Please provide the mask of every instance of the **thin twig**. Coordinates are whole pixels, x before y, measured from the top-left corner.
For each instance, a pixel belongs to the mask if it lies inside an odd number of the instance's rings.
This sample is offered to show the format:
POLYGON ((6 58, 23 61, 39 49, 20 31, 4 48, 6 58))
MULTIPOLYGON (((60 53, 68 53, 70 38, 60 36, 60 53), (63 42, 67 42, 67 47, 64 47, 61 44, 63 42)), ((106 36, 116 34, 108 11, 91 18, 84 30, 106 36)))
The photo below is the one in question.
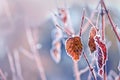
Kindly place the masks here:
MULTIPOLYGON (((79 75, 81 75, 89 70, 89 66, 87 66, 87 67, 79 71, 79 75)), ((95 61, 95 59, 94 59, 90 65, 94 65, 95 61)))
MULTIPOLYGON (((92 58, 92 61, 91 66, 93 66, 95 64, 96 60, 97 59, 93 56, 90 56, 95 58, 92 58)), ((92 77, 90 72, 89 71, 88 79, 86 80, 91 80, 91 76, 92 77)))
MULTIPOLYGON (((99 3, 98 3, 96 8, 95 9, 92 13, 90 17, 90 20, 93 20, 96 13, 97 12, 99 12, 97 10, 100 4, 100 0, 99 3)), ((83 33, 86 31, 90 24, 88 21, 84 26, 82 30, 82 34, 83 33)))
POLYGON ((74 25, 72 24, 70 14, 68 9, 67 9, 65 10, 67 15, 66 14, 67 20, 67 25, 64 24, 64 28, 70 30, 68 31, 72 34, 76 33, 75 32, 72 26, 74 25))
POLYGON ((22 73, 21 65, 20 61, 19 57, 20 59, 19 52, 16 50, 14 50, 14 56, 16 69, 18 80, 24 80, 22 73))
POLYGON ((26 31, 28 42, 30 46, 31 50, 33 54, 34 60, 35 60, 39 71, 39 75, 41 76, 41 80, 46 80, 46 78, 43 66, 40 58, 39 53, 36 48, 35 46, 36 44, 35 45, 35 40, 33 38, 31 29, 28 29, 27 27, 26 31))
POLYGON ((10 51, 7 50, 8 53, 7 53, 10 66, 10 67, 12 74, 12 80, 17 80, 17 78, 15 68, 13 59, 11 54, 10 51))
POLYGON ((102 39, 104 42, 105 38, 105 16, 103 12, 103 9, 101 13, 102 21, 102 39))
POLYGON ((102 3, 105 10, 110 23, 116 36, 120 43, 120 37, 117 31, 116 30, 116 26, 113 21, 110 14, 107 9, 105 4, 103 0, 102 1, 102 3))
MULTIPOLYGON (((80 77, 83 73, 87 72, 90 69, 90 66, 88 66, 86 68, 84 68, 85 69, 79 70, 79 68, 78 68, 78 62, 74 62, 74 75, 75 75, 76 80, 81 80, 80 77)), ((95 59, 93 59, 91 65, 93 65, 95 63, 95 59)), ((90 71, 91 72, 91 70, 90 71)), ((88 61, 88 60, 87 61, 88 61)), ((89 62, 88 62, 89 63, 89 62)), ((92 69, 92 68, 91 69, 92 69)))
POLYGON ((80 31, 80 32, 79 36, 81 36, 83 23, 84 22, 85 10, 84 8, 83 11, 81 22, 80 31))
POLYGON ((9 0, 4 0, 6 5, 4 7, 5 13, 7 17, 10 22, 11 27, 12 26, 9 30, 10 33, 14 30, 15 26, 14 20, 12 16, 12 14, 10 10, 10 5, 8 1, 9 0))
POLYGON ((58 18, 58 19, 62 19, 58 17, 60 16, 55 15, 57 14, 52 14, 52 17, 55 27, 57 27, 67 34, 69 36, 70 36, 74 34, 74 29, 72 28, 72 24, 70 18, 69 12, 66 10, 66 14, 68 15, 64 15, 67 17, 67 22, 65 24, 63 21, 63 27, 65 28, 62 28, 60 24, 58 22, 56 18, 57 16, 58 18), (66 30, 67 28, 68 30, 69 31, 66 30))
MULTIPOLYGON (((101 12, 102 24, 102 39, 104 42, 105 38, 105 16, 103 10, 103 0, 101 0, 101 12)), ((104 80, 106 80, 107 76, 106 75, 106 64, 102 67, 104 68, 104 72, 103 76, 104 80)))
POLYGON ((32 60, 34 60, 32 53, 25 49, 21 47, 19 49, 20 53, 21 52, 26 56, 32 60))
POLYGON ((105 17, 104 13, 103 8, 102 0, 101 1, 101 12, 102 24, 102 38, 103 42, 105 38, 105 17))
POLYGON ((95 27, 95 26, 89 18, 85 16, 85 19, 93 26, 91 27, 95 27))
MULTIPOLYGON (((86 22, 88 23, 85 23, 84 27, 82 29, 82 35, 85 31, 86 33, 86 31, 90 24, 90 22, 86 22)), ((93 11, 91 15, 90 20, 93 20, 95 15, 97 11, 95 11, 97 10, 93 11)))
POLYGON ((93 76, 94 80, 96 80, 95 73, 94 75, 93 69, 90 65, 89 61, 88 61, 87 57, 83 51, 83 55, 89 67, 89 69, 93 76))
POLYGON ((89 67, 88 66, 83 69, 79 71, 79 75, 81 76, 81 75, 89 70, 89 67))
POLYGON ((56 27, 60 29, 69 36, 72 36, 73 34, 69 32, 64 30, 63 28, 56 24, 56 27))
POLYGON ((0 76, 2 79, 3 80, 7 80, 6 77, 1 69, 0 70, 0 76))

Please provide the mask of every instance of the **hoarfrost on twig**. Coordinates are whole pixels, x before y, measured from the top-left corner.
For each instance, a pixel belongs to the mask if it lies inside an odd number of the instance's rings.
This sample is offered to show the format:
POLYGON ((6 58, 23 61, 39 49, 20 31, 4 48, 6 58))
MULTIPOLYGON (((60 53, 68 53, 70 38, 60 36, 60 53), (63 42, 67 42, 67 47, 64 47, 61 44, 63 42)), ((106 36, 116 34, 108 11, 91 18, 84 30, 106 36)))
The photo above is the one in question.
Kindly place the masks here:
POLYGON ((18 50, 14 50, 14 56, 16 69, 17 75, 17 79, 22 80, 24 80, 22 73, 21 65, 20 60, 20 58, 18 50))
POLYGON ((36 62, 38 68, 39 74, 42 80, 46 80, 46 78, 43 66, 40 58, 38 50, 36 48, 36 43, 37 43, 34 39, 32 35, 32 32, 30 28, 26 28, 26 34, 30 48, 33 54, 33 57, 36 62))

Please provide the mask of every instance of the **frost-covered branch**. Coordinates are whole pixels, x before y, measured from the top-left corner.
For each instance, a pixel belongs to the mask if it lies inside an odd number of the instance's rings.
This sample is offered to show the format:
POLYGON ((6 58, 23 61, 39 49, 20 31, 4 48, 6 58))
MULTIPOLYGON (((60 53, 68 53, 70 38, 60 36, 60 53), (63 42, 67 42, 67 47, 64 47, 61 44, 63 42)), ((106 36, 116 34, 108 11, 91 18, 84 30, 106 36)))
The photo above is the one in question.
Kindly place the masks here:
POLYGON ((36 42, 33 37, 32 34, 32 32, 30 28, 26 28, 26 33, 29 45, 31 50, 33 54, 34 60, 35 60, 39 71, 39 75, 40 75, 42 80, 46 80, 46 78, 43 66, 40 58, 39 53, 36 48, 36 42))
POLYGON ((15 68, 13 58, 10 52, 10 51, 7 50, 8 53, 7 54, 10 66, 10 67, 12 74, 12 80, 17 80, 17 78, 15 68))
POLYGON ((0 70, 0 79, 5 80, 7 80, 6 77, 1 69, 0 70))
POLYGON ((31 59, 34 60, 32 53, 25 49, 26 48, 20 47, 19 50, 21 52, 26 56, 31 59))
POLYGON ((16 69, 18 79, 20 80, 24 80, 22 73, 21 65, 20 60, 19 52, 16 50, 14 50, 14 56, 16 69))
POLYGON ((117 31, 116 28, 117 27, 113 21, 109 12, 107 9, 107 8, 103 0, 102 0, 102 4, 105 10, 110 23, 116 36, 120 43, 120 36, 117 31))

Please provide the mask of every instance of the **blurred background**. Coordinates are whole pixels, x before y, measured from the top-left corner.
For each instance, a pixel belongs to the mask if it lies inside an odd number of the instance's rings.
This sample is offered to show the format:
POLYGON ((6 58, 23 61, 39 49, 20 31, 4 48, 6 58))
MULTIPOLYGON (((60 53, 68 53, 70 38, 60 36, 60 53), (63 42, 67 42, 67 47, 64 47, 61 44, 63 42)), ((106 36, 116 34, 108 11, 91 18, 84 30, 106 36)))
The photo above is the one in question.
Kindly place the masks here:
MULTIPOLYGON (((76 35, 79 31, 80 24, 83 7, 84 8, 86 9, 86 14, 89 18, 94 9, 95 9, 99 1, 100 0, 0 0, 0 80, 75 80, 74 75, 73 62, 71 58, 66 54, 64 46, 64 40, 61 40, 61 50, 59 63, 55 61, 54 57, 52 57, 50 51, 52 47, 52 33, 55 28, 54 23, 52 19, 51 14, 56 11, 58 7, 62 7, 63 9, 66 5, 69 11, 73 29, 75 30, 76 35), (42 79, 41 77, 42 74, 42 79)), ((120 67, 120 43, 117 39, 115 35, 109 22, 106 16, 106 33, 105 31, 106 42, 108 50, 108 60, 106 64, 108 79, 109 80, 115 80, 114 76, 119 76, 120 72, 117 67, 120 67), (115 74, 112 77, 111 74, 115 74)), ((106 4, 109 9, 111 14, 114 21, 118 26, 118 29, 120 29, 120 4, 119 6, 120 1, 118 0, 104 0, 106 4)), ((84 46, 86 52, 89 60, 91 63, 91 56, 93 55, 89 55, 89 49, 87 45, 88 43, 88 36, 90 28, 88 28, 84 33, 82 39, 84 46)), ((84 69, 87 65, 83 57, 82 56, 78 64, 80 70, 84 69)), ((89 71, 87 71, 82 75, 81 76, 81 80, 87 80, 87 76, 89 75, 89 71)), ((97 68, 95 67, 96 75, 97 73, 97 68)), ((98 80, 103 80, 99 77, 98 75, 98 80)))

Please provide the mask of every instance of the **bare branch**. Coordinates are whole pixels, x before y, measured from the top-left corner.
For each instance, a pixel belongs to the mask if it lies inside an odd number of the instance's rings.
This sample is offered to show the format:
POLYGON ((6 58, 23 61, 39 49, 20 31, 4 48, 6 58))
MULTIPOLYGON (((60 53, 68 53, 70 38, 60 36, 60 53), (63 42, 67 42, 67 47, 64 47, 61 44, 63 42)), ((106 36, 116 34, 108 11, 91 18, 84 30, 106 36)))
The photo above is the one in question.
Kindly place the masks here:
MULTIPOLYGON (((88 65, 87 67, 79 71, 79 75, 80 75, 88 71, 89 69, 88 65)), ((93 66, 95 62, 95 59, 93 59, 91 64, 89 65, 93 66)))
POLYGON ((40 75, 42 80, 46 80, 46 78, 43 66, 40 58, 39 53, 36 48, 35 46, 36 44, 35 40, 33 39, 32 32, 30 28, 28 29, 27 27, 26 32, 26 33, 29 45, 33 54, 34 60, 35 60, 39 71, 39 75, 40 75))
POLYGON ((7 80, 6 77, 1 69, 0 70, 0 76, 2 79, 3 80, 7 80))
POLYGON ((116 30, 116 26, 113 21, 110 14, 107 9, 105 4, 103 0, 102 1, 102 3, 105 10, 110 23, 116 36, 120 43, 120 36, 119 36, 117 31, 116 30))
POLYGON ((24 80, 22 73, 20 60, 19 58, 20 58, 19 54, 17 50, 14 50, 14 56, 16 69, 17 75, 19 80, 24 80))
MULTIPOLYGON (((96 8, 92 13, 90 17, 90 20, 93 20, 95 15, 98 11, 97 10, 100 4, 100 0, 99 3, 98 3, 96 8)), ((82 33, 84 33, 86 31, 90 24, 91 23, 87 22, 82 29, 82 33)))
POLYGON ((88 71, 89 69, 88 65, 87 67, 79 71, 79 75, 80 75, 88 71))
POLYGON ((94 75, 93 69, 90 64, 85 53, 83 51, 83 55, 88 65, 89 69, 93 76, 94 80, 96 80, 95 73, 94 75))
MULTIPOLYGON (((90 24, 89 20, 84 26, 82 29, 82 34, 86 31, 90 24)), ((97 10, 93 11, 91 15, 90 20, 94 20, 93 19, 97 11, 95 11, 97 10)))
POLYGON ((63 29, 63 28, 56 24, 56 27, 60 29, 64 32, 69 36, 72 36, 73 34, 63 29))
POLYGON ((89 18, 85 16, 85 19, 93 26, 91 27, 95 27, 95 26, 89 18))
POLYGON ((8 58, 11 70, 12 74, 12 80, 17 80, 17 78, 15 68, 13 59, 11 54, 7 49, 8 54, 7 52, 8 56, 8 58))
POLYGON ((34 60, 32 53, 31 53, 27 50, 21 47, 19 49, 20 53, 21 52, 26 56, 31 59, 34 60))
POLYGON ((81 36, 83 23, 84 22, 85 10, 84 8, 83 11, 81 22, 80 30, 80 34, 79 35, 81 36))
POLYGON ((105 17, 104 13, 103 8, 102 0, 101 1, 101 12, 102 24, 102 38, 103 42, 105 38, 105 17))

